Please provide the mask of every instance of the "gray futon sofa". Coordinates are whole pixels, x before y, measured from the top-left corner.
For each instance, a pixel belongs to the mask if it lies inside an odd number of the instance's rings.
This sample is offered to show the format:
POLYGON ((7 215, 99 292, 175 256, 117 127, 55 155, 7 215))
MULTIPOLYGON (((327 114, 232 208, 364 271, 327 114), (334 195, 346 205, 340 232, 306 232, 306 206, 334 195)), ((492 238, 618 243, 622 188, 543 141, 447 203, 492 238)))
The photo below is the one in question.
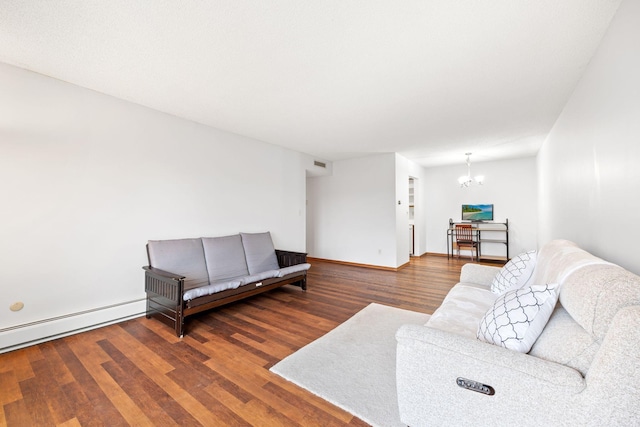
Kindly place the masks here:
POLYGON ((145 273, 145 289, 147 296, 147 317, 156 317, 174 327, 176 333, 180 338, 185 334, 185 317, 225 304, 288 284, 300 286, 302 290, 306 291, 306 274, 311 265, 306 262, 306 253, 275 250, 270 233, 241 233, 229 236, 206 238, 193 238, 169 240, 150 240, 147 244, 147 250, 149 265, 144 267, 145 273))

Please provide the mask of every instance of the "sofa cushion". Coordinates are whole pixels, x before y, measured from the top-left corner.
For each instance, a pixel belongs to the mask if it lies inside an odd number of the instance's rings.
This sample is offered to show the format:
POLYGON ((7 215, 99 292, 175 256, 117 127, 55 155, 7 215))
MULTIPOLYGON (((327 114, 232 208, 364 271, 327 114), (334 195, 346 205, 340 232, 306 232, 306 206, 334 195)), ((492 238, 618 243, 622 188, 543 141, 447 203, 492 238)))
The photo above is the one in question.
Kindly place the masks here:
POLYGON ((270 232, 262 233, 240 233, 245 254, 248 268, 250 274, 255 274, 271 270, 276 270, 280 269, 277 259, 270 232))
POLYGON ((278 276, 276 277, 284 277, 285 275, 299 272, 309 270, 310 266, 312 266, 308 263, 301 263, 303 264, 298 264, 286 267, 279 269, 278 276))
POLYGON ((147 247, 150 266, 169 272, 185 276, 185 290, 208 285, 209 281, 201 238, 193 239, 157 240, 148 241, 147 247))
POLYGON ((619 310, 629 305, 640 305, 640 277, 629 272, 621 267, 611 264, 597 264, 583 267, 567 277, 560 293, 560 302, 567 311, 587 332, 591 334, 599 341, 603 339, 609 328, 610 323, 619 310))
POLYGON ((183 293, 183 299, 187 301, 203 296, 210 295, 227 290, 232 289, 238 288, 241 284, 241 280, 224 280, 207 285, 191 289, 183 293))
POLYGON ((573 319, 560 303, 558 303, 543 331, 529 351, 529 355, 568 366, 577 370, 585 377, 599 347, 599 343, 573 319))
POLYGON ((496 295, 490 292, 489 287, 475 284, 459 283, 452 288, 447 295, 438 309, 435 311, 426 324, 426 326, 470 338, 475 339, 479 323, 482 318, 495 301, 496 295))
POLYGON ((522 253, 514 257, 510 260, 501 268, 492 281, 491 291, 496 294, 501 294, 509 290, 517 289, 523 287, 531 277, 535 266, 536 256, 536 251, 534 250, 528 252, 522 253))
POLYGON ((237 234, 228 236, 209 238, 202 238, 203 246, 207 269, 211 282, 225 280, 242 277, 249 274, 243 246, 241 236, 237 234))
POLYGON ((477 332, 477 338, 483 341, 524 353, 529 351, 546 325, 557 302, 557 284, 548 284, 546 285, 537 285, 509 291, 497 298, 493 305, 487 312, 480 322, 477 332))
POLYGON ((252 283, 257 282, 271 278, 278 277, 279 271, 277 270, 270 270, 264 271, 259 273, 248 275, 241 278, 241 285, 243 286, 252 283))
POLYGON ((544 245, 538 252, 536 264, 530 283, 557 283, 562 285, 565 279, 574 272, 588 265, 601 264, 612 264, 599 258, 580 248, 573 242, 566 240, 554 240, 544 245))

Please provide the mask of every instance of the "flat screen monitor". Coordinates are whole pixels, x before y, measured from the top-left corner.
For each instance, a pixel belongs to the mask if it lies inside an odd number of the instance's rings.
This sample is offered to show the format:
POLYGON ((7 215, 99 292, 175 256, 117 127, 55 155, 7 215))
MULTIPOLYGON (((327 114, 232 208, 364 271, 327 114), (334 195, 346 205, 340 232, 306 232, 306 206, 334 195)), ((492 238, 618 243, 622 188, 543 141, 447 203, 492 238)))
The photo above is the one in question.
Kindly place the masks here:
POLYGON ((494 204, 462 204, 462 221, 493 221, 494 217, 494 204))

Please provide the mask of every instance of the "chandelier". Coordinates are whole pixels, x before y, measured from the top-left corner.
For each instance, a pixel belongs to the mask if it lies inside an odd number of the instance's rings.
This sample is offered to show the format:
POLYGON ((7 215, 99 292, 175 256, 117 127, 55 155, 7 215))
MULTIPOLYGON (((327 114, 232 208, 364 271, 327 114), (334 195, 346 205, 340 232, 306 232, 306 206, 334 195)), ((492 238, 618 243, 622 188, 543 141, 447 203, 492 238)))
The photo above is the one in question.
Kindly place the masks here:
POLYGON ((460 187, 468 187, 474 182, 478 184, 478 185, 482 185, 484 180, 484 176, 479 175, 474 178, 471 177, 471 164, 470 157, 472 153, 465 153, 466 156, 467 174, 462 176, 458 178, 458 182, 460 185, 460 187))

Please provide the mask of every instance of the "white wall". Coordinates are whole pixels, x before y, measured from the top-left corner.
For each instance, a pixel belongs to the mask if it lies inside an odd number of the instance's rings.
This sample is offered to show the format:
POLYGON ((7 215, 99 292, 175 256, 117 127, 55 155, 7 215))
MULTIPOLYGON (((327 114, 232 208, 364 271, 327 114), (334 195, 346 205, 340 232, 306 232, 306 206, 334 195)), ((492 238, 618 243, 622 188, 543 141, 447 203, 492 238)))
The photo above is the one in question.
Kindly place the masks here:
MULTIPOLYGON (((461 221, 461 204, 494 203, 494 222, 509 220, 510 256, 536 248, 537 224, 537 189, 535 156, 526 158, 489 162, 472 162, 472 175, 485 175, 485 185, 473 185, 467 188, 461 188, 457 182, 458 177, 466 174, 466 165, 461 165, 426 168, 424 181, 425 189, 426 244, 427 252, 434 253, 447 253, 446 231, 449 219, 461 221)), ((504 245, 485 244, 482 249, 484 255, 504 255, 504 245)))
POLYGON ((539 169, 540 211, 539 217, 540 245, 554 238, 568 238, 598 256, 619 264, 636 273, 640 273, 637 243, 640 239, 636 221, 640 206, 640 51, 637 44, 640 39, 640 1, 625 0, 619 8, 599 48, 545 143, 538 156, 539 169))
POLYGON ((140 314, 144 308, 143 265, 147 264, 145 246, 146 240, 220 235, 271 230, 276 247, 294 250, 305 250, 305 167, 312 161, 302 154, 203 126, 0 63, 0 181, 2 200, 0 212, 0 258, 2 274, 0 293, 0 349, 102 322, 140 314), (13 313, 8 306, 17 300, 25 303, 24 309, 13 313))
POLYGON ((396 233, 396 211, 395 154, 381 154, 360 158, 333 162, 333 174, 329 176, 307 178, 308 216, 314 220, 308 222, 308 234, 307 249, 309 256, 318 258, 396 268, 397 264, 396 233))
POLYGON ((396 266, 399 267, 409 262, 411 247, 409 229, 409 160, 400 155, 395 154, 395 162, 396 208, 396 266))
MULTIPOLYGON (((410 175, 422 181, 424 168, 395 153, 387 153, 333 162, 333 175, 307 178, 307 251, 311 257, 384 267, 397 268, 409 262, 410 245, 409 232, 409 198, 408 183, 410 175)), ((424 230, 424 219, 416 220, 416 226, 424 230)), ((424 238, 418 238, 421 245, 417 249, 424 248, 424 238)), ((416 215, 420 215, 422 207, 416 206, 416 215)), ((424 198, 417 194, 418 203, 424 198)))
POLYGON ((426 169, 414 162, 409 161, 409 176, 414 177, 414 205, 414 218, 413 222, 415 227, 415 251, 414 255, 418 256, 424 254, 426 250, 426 204, 425 202, 426 198, 424 182, 426 169))

